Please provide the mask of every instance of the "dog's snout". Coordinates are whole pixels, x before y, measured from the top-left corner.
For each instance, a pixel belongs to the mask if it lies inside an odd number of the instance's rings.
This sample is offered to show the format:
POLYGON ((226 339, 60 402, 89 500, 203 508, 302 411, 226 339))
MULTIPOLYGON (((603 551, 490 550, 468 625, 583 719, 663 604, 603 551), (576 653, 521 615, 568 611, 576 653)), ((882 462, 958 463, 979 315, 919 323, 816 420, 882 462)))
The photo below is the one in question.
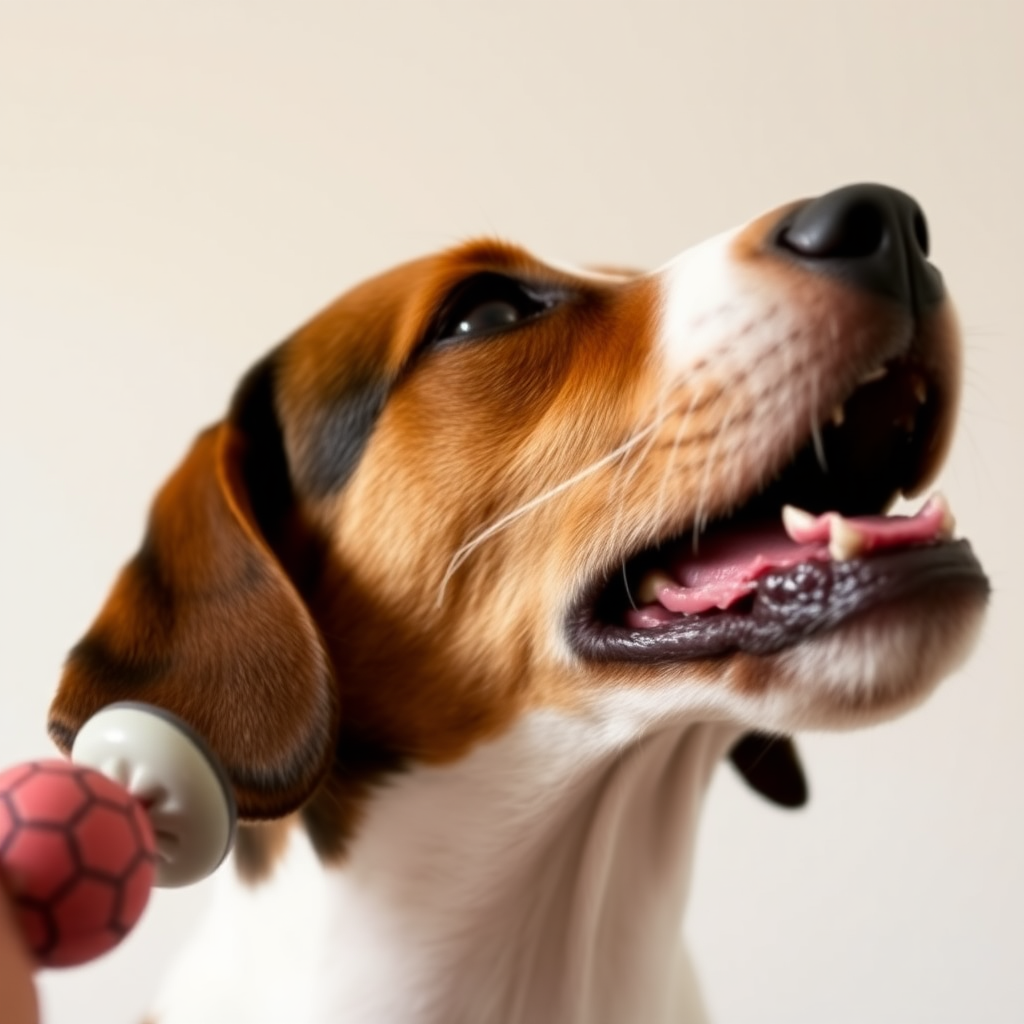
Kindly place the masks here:
POLYGON ((940 302, 945 292, 939 271, 928 261, 929 243, 927 223, 918 202, 905 193, 882 185, 864 184, 841 188, 811 201, 784 219, 774 234, 773 246, 812 271, 834 275, 856 286, 898 302, 916 315, 926 311, 940 302))

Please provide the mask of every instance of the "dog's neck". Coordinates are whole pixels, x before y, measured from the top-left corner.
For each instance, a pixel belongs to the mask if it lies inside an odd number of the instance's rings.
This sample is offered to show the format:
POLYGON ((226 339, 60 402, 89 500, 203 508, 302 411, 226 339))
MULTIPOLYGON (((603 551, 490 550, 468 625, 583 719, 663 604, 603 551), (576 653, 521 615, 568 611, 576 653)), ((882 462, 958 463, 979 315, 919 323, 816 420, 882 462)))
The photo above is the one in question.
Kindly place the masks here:
POLYGON ((297 830, 273 879, 253 889, 227 877, 202 938, 170 981, 160 1022, 232 1019, 241 1000, 252 1007, 253 1019, 421 1024, 564 1022, 571 1024, 679 1021, 687 999, 680 931, 700 804, 710 773, 736 734, 732 728, 704 724, 661 731, 632 746, 588 722, 548 712, 528 717, 511 731, 452 766, 416 769, 397 778, 373 798, 343 867, 323 869, 297 830), (225 948, 239 951, 236 976, 223 978, 225 948), (203 991, 202 1004, 186 1005, 195 991, 203 991), (223 1003, 210 999, 210 989, 225 993, 223 1003), (210 977, 210 962, 218 962, 218 977, 210 977))

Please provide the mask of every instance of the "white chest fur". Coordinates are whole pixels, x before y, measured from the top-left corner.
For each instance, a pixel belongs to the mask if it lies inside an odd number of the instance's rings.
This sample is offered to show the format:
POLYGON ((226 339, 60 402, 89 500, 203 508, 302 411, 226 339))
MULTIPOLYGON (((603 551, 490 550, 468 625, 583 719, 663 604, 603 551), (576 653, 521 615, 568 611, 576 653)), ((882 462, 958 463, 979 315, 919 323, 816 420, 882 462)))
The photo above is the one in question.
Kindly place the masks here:
POLYGON ((700 801, 711 771, 736 733, 729 727, 705 724, 662 731, 627 749, 592 721, 547 712, 530 715, 511 732, 449 768, 419 768, 397 778, 374 797, 345 865, 325 870, 297 828, 273 879, 254 888, 240 882, 227 866, 209 918, 169 979, 156 1009, 160 1024, 251 1022, 282 1024, 538 1024, 618 1024, 686 1021, 695 999, 682 955, 680 930, 700 801))

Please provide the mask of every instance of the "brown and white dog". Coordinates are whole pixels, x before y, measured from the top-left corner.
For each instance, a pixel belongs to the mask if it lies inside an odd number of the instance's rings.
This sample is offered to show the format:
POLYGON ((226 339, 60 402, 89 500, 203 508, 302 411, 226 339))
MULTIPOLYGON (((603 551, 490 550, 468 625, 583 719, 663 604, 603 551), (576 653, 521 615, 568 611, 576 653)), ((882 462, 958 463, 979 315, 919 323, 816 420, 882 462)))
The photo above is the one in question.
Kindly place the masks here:
POLYGON ((350 291, 263 359, 242 381, 225 420, 204 432, 156 499, 145 538, 88 634, 73 651, 51 713, 50 732, 64 750, 93 711, 117 699, 150 700, 186 718, 222 758, 248 821, 205 928, 169 981, 157 1014, 160 1024, 245 1021, 368 1024, 654 1024, 685 1019, 690 1000, 679 930, 701 797, 713 768, 728 752, 756 786, 785 803, 800 802, 802 781, 784 736, 803 728, 844 728, 880 720, 913 706, 966 654, 982 617, 988 582, 938 498, 913 516, 882 516, 897 495, 920 491, 936 472, 951 436, 959 379, 958 331, 940 276, 927 260, 926 222, 909 196, 878 186, 855 186, 782 208, 690 250, 653 274, 571 271, 508 245, 480 241, 400 266, 350 291))

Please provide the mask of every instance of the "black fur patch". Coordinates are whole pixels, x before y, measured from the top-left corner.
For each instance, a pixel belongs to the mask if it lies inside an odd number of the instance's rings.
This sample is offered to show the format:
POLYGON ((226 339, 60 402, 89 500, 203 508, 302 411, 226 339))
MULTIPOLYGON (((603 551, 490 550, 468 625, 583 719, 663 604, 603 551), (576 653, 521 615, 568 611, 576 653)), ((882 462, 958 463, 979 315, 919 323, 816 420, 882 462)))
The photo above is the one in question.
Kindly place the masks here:
POLYGON ((729 758, 745 780, 751 787, 776 805, 787 808, 800 808, 808 801, 808 788, 805 776, 793 741, 788 737, 756 732, 746 733, 734 746, 729 753, 729 758))
POLYGON ((343 486, 356 468, 390 393, 391 381, 368 376, 347 384, 345 393, 331 403, 307 411, 301 426, 303 436, 297 448, 295 472, 304 492, 314 499, 329 497, 343 486))
POLYGON ((94 684, 114 695, 129 694, 164 678, 172 668, 169 659, 146 657, 137 652, 124 656, 109 644, 102 636, 92 631, 72 649, 68 657, 68 664, 73 663, 78 670, 88 675, 94 684))
POLYGON ((248 456, 243 470, 259 525, 273 546, 275 525, 292 503, 294 489, 314 500, 328 497, 343 487, 355 469, 388 398, 393 382, 368 371, 344 376, 335 398, 304 409, 288 429, 290 444, 286 445, 276 394, 276 381, 283 345, 254 365, 242 380, 232 402, 230 417, 248 440, 248 456))
POLYGON ((356 827, 366 800, 373 788, 386 784, 388 778, 405 770, 406 763, 399 755, 365 742, 343 728, 337 743, 335 761, 330 774, 301 812, 302 819, 316 854, 325 862, 337 862, 343 858, 356 827))
POLYGON ((246 445, 242 471, 254 515, 263 535, 273 548, 281 525, 293 504, 294 493, 286 455, 283 433, 277 413, 275 399, 278 350, 274 350, 251 368, 241 382, 232 400, 229 417, 246 439, 246 445))

